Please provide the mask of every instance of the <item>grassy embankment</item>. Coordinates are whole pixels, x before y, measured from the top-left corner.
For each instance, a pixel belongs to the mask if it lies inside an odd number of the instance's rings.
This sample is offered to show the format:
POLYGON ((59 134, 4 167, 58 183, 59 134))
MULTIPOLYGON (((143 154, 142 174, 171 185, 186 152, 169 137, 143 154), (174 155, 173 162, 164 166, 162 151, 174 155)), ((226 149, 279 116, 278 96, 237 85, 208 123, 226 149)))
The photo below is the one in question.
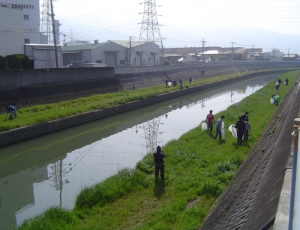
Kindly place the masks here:
MULTIPOLYGON (((166 155, 165 164, 165 181, 155 181, 153 158, 151 154, 146 156, 137 165, 135 169, 123 169, 114 176, 97 185, 83 190, 78 196, 74 210, 70 211, 53 208, 47 211, 42 215, 31 220, 25 222, 17 229, 121 229, 197 229, 201 224, 209 209, 227 185, 253 145, 260 135, 274 113, 277 107, 270 104, 270 95, 274 94, 275 80, 260 90, 236 104, 231 106, 225 111, 215 114, 217 118, 225 114, 225 121, 226 139, 221 141, 216 140, 207 132, 202 132, 199 126, 184 135, 177 140, 170 141, 163 149, 166 155), (238 146, 236 139, 227 131, 230 124, 234 124, 242 113, 248 110, 252 130, 248 142, 238 146)), ((299 70, 282 75, 281 79, 289 78, 290 86, 281 85, 278 94, 283 98, 300 73, 299 70)))
MULTIPOLYGON (((130 91, 126 91, 108 94, 101 94, 57 103, 40 105, 18 109, 17 110, 17 119, 8 120, 8 114, 0 114, 0 132, 6 131, 12 129, 40 123, 67 117, 73 115, 95 110, 100 109, 104 109, 116 105, 147 98, 174 91, 179 90, 179 84, 175 87, 166 88, 164 83, 153 87, 130 91)), ((201 85, 213 82, 248 74, 254 72, 244 72, 241 74, 236 73, 218 76, 209 78, 199 79, 191 85, 201 85)), ((190 85, 187 80, 183 84, 184 87, 189 87, 190 85)))

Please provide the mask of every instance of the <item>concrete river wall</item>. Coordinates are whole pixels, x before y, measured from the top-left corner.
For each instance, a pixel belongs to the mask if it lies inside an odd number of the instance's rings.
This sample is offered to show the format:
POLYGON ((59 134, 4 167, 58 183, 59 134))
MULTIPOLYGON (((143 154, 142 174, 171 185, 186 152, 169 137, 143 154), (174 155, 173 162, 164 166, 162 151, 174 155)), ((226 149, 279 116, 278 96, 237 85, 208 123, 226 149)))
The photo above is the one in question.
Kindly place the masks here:
POLYGON ((234 78, 227 79, 220 81, 204 85, 187 88, 181 90, 166 94, 142 100, 120 105, 115 106, 105 109, 96 110, 89 112, 76 115, 65 118, 47 122, 45 122, 35 125, 19 128, 13 130, 2 132, 0 134, 0 145, 1 147, 13 144, 19 142, 34 138, 51 133, 93 121, 107 117, 139 108, 160 102, 192 93, 213 87, 231 83, 240 80, 244 80, 256 77, 270 73, 283 73, 289 70, 278 70, 276 71, 272 71, 261 73, 254 73, 234 78))

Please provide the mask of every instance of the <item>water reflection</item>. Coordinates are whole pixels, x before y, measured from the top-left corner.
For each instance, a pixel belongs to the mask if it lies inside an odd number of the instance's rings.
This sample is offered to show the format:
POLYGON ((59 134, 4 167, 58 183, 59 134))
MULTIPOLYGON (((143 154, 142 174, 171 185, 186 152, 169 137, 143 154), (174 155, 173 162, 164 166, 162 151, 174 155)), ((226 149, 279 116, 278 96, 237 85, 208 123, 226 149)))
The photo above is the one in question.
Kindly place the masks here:
MULTIPOLYGON (((0 229, 11 229, 12 225, 20 224, 26 219, 41 213, 46 209, 52 206, 58 206, 69 209, 73 208, 76 196, 82 188, 102 181, 124 167, 132 167, 148 153, 153 153, 158 145, 164 145, 170 140, 179 138, 183 134, 197 126, 204 120, 210 108, 216 113, 241 100, 245 97, 253 93, 273 78, 277 78, 278 74, 241 83, 203 91, 198 93, 172 100, 91 123, 1 149, 0 150, 0 229)), ((159 196, 161 188, 158 184, 157 191, 159 196)))

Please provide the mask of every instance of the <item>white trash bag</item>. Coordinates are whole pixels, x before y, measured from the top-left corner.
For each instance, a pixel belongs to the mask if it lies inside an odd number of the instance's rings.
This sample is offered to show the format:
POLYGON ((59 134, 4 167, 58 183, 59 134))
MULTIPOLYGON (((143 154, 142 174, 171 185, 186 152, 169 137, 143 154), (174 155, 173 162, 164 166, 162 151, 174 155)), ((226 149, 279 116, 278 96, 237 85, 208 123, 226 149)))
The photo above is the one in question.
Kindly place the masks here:
POLYGON ((236 129, 235 129, 233 124, 229 126, 229 130, 232 134, 233 137, 237 138, 237 133, 236 129))
POLYGON ((275 102, 273 98, 271 98, 270 103, 273 104, 275 103, 273 102, 275 102))
POLYGON ((202 122, 202 131, 208 130, 207 129, 207 123, 206 122, 202 122))
POLYGON ((221 135, 224 140, 225 138, 225 128, 224 130, 225 126, 225 125, 223 121, 222 122, 221 131, 221 135))

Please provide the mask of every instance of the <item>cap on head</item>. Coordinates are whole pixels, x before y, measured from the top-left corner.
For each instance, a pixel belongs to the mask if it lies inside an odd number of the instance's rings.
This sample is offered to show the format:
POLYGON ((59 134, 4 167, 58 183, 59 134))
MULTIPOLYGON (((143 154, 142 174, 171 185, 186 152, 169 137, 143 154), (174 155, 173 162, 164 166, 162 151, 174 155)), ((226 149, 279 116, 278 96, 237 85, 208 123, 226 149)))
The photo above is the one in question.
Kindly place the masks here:
POLYGON ((159 146, 157 146, 157 151, 161 151, 161 147, 159 146))
POLYGON ((212 113, 214 111, 210 110, 209 112, 212 113))

